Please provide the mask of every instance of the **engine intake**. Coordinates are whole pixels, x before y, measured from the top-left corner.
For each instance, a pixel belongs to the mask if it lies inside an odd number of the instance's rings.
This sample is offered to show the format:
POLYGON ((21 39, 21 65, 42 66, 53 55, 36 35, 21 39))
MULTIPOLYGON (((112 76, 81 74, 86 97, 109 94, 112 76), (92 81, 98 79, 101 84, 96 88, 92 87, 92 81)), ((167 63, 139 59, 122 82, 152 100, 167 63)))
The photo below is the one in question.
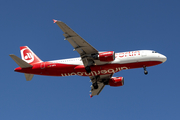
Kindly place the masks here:
POLYGON ((114 87, 123 86, 124 84, 124 78, 122 77, 112 77, 109 81, 109 85, 114 87))
POLYGON ((108 52, 103 52, 99 53, 98 57, 100 61, 109 62, 116 60, 115 59, 115 52, 113 51, 106 51, 108 52))

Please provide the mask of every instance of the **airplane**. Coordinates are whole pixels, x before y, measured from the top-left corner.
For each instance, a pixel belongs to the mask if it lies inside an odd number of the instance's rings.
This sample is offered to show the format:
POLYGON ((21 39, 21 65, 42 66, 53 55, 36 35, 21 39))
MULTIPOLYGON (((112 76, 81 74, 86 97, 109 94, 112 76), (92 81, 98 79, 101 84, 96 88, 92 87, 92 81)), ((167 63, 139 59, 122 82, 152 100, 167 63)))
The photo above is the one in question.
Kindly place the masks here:
POLYGON ((168 59, 163 55, 153 50, 140 50, 124 52, 115 53, 114 51, 107 51, 103 52, 99 51, 92 46, 75 32, 71 28, 61 21, 56 20, 52 20, 58 25, 64 33, 63 35, 68 42, 74 47, 74 51, 77 51, 80 55, 80 57, 74 58, 57 60, 49 61, 42 61, 28 46, 24 46, 20 47, 20 51, 22 59, 11 53, 10 56, 19 66, 13 71, 17 72, 24 73, 27 81, 30 81, 34 75, 57 76, 70 76, 74 75, 83 76, 87 76, 90 78, 90 82, 92 82, 91 88, 91 92, 90 97, 92 97, 99 94, 106 85, 109 85, 113 87, 124 86, 124 77, 113 77, 113 74, 123 70, 138 68, 144 68, 144 74, 146 75, 148 74, 147 67, 154 66, 163 63, 168 59))

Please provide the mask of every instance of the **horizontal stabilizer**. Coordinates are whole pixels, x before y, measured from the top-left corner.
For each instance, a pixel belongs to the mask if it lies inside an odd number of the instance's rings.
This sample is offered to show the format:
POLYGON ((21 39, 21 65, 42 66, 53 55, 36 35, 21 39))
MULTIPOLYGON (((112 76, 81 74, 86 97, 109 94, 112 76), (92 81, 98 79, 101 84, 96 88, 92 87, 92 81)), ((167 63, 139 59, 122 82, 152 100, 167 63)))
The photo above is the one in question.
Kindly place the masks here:
POLYGON ((34 67, 20 58, 13 54, 8 55, 22 68, 23 68, 34 67))
POLYGON ((34 74, 29 74, 25 73, 26 81, 29 81, 33 78, 34 74))

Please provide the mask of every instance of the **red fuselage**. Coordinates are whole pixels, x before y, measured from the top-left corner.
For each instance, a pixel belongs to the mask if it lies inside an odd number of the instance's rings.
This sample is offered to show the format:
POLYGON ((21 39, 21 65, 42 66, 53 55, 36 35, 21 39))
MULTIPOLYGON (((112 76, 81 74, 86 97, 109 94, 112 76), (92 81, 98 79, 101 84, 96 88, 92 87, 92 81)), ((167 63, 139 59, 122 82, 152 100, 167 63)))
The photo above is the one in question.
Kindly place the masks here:
POLYGON ((123 70, 127 69, 140 68, 144 66, 148 66, 146 67, 157 65, 163 63, 160 61, 147 61, 143 62, 130 63, 122 64, 113 64, 97 65, 91 66, 92 73, 86 73, 86 71, 84 65, 74 65, 64 64, 48 62, 44 62, 40 63, 32 64, 34 66, 30 68, 23 68, 19 67, 14 70, 17 72, 26 73, 39 75, 56 76, 70 76, 72 75, 87 76, 102 75, 115 73, 120 71, 123 70))

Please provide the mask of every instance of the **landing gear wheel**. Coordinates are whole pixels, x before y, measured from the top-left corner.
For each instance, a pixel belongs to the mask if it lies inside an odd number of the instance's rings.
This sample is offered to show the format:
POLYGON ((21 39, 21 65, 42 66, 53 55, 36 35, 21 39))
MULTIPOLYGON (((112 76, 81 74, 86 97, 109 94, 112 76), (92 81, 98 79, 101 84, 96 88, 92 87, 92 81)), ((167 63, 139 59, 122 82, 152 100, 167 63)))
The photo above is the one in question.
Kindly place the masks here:
POLYGON ((144 73, 146 76, 148 73, 148 71, 145 70, 144 73))
POLYGON ((98 89, 98 85, 96 81, 94 84, 93 82, 93 85, 94 89, 98 89))
POLYGON ((146 67, 142 67, 144 68, 144 74, 147 75, 148 74, 148 70, 147 72, 146 67))
POLYGON ((90 66, 86 66, 85 68, 87 73, 90 73, 91 71, 90 66))

